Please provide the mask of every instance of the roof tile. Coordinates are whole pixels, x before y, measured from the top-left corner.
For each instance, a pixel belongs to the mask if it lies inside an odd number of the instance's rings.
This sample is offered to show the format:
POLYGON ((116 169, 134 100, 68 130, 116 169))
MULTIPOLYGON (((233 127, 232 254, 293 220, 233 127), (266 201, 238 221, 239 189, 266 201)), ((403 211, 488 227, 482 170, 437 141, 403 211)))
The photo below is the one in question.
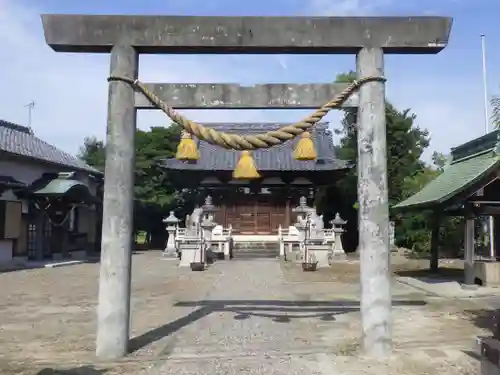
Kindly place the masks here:
MULTIPOLYGON (((283 144, 266 149, 260 149, 253 152, 253 157, 260 171, 306 171, 347 169, 347 162, 336 159, 332 136, 327 123, 320 123, 313 127, 311 135, 317 149, 318 159, 314 161, 298 161, 293 158, 293 150, 298 140, 297 138, 283 144)), ((174 159, 168 159, 164 161, 164 167, 168 169, 187 170, 214 170, 225 171, 234 169, 239 158, 240 151, 229 150, 198 140, 198 145, 200 153, 200 159, 196 162, 185 162, 174 159)), ((239 123, 235 124, 225 123, 209 123, 205 126, 228 133, 250 134, 263 133, 277 129, 290 124, 276 123, 239 123)))
POLYGON ((28 157, 42 161, 57 164, 63 166, 93 173, 100 173, 98 170, 88 165, 81 160, 47 143, 35 136, 30 128, 12 123, 7 121, 0 120, 0 150, 12 154, 28 157))

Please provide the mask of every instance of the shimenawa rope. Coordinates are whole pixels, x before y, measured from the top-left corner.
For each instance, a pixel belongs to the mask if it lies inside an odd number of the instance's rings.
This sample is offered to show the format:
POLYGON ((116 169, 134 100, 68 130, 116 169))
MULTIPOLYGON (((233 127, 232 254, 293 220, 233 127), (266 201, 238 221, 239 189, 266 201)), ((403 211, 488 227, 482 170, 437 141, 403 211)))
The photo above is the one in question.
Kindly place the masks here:
POLYGON ((139 89, 153 105, 160 109, 175 122, 182 126, 187 132, 211 144, 220 146, 227 149, 242 150, 252 150, 270 147, 281 144, 307 131, 320 121, 331 110, 339 107, 358 89, 366 83, 375 81, 382 82, 386 81, 386 77, 376 76, 368 76, 360 79, 353 82, 333 99, 325 104, 310 115, 302 120, 292 125, 286 126, 277 130, 255 135, 243 135, 221 132, 194 122, 181 115, 139 81, 128 77, 116 76, 110 76, 107 81, 121 81, 129 84, 135 88, 139 89))

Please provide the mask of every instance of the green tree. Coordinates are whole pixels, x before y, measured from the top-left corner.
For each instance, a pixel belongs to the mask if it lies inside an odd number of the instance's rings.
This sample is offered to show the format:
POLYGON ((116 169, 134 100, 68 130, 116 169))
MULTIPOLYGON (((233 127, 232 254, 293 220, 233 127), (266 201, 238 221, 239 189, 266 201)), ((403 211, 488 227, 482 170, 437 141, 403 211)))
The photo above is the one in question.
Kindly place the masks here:
MULTIPOLYGON (((428 253, 430 249, 430 244, 431 230, 430 226, 432 214, 426 211, 414 211, 414 212, 402 214, 396 214, 394 218, 396 225, 396 237, 398 246, 410 249, 416 254, 424 255, 428 253)), ((426 165, 418 173, 408 176, 402 182, 403 191, 402 201, 423 189, 429 183, 440 174, 439 170, 426 165)))
POLYGON ((84 144, 80 148, 79 152, 78 157, 84 161, 89 165, 103 172, 104 172, 105 162, 105 146, 103 141, 99 140, 95 137, 86 137, 84 140, 84 144))
POLYGON ((180 137, 180 128, 176 124, 168 127, 153 127, 147 131, 137 130, 135 143, 136 147, 135 174, 135 198, 136 202, 135 215, 135 229, 146 232, 148 242, 153 247, 162 247, 166 238, 165 228, 162 219, 168 215, 168 211, 177 208, 176 191, 168 175, 159 164, 164 159, 173 157, 180 137))
MULTIPOLYGON (((426 256, 430 250, 431 229, 430 224, 433 217, 436 213, 428 211, 417 211, 409 213, 396 215, 396 234, 399 246, 412 249, 415 255, 426 256)), ((443 216, 440 222, 440 235, 439 239, 440 253, 450 256, 458 256, 462 246, 463 236, 463 218, 459 217, 451 217, 443 216)), ((420 172, 412 176, 408 176, 404 182, 404 194, 403 199, 407 198, 423 189, 428 184, 442 173, 447 159, 443 154, 438 153, 434 153, 432 158, 434 164, 425 166, 420 172)))
POLYGON ((496 129, 500 128, 500 96, 495 96, 491 99, 492 115, 492 121, 496 129))
MULTIPOLYGON (((423 152, 429 144, 429 136, 427 131, 420 128, 415 124, 416 116, 408 110, 398 111, 391 103, 387 102, 386 107, 388 183, 389 203, 393 204, 402 200, 405 195, 405 179, 418 173, 424 168, 424 164, 420 159, 423 152)), ((340 145, 337 150, 337 156, 342 159, 351 161, 352 167, 336 185, 322 191, 318 194, 317 203, 318 211, 323 213, 326 221, 330 219, 336 211, 348 221, 347 232, 344 236, 344 243, 347 250, 354 250, 357 246, 358 239, 357 222, 357 210, 353 207, 357 200, 357 109, 346 109, 344 113, 344 117, 341 123, 341 128, 336 130, 337 135, 341 136, 340 145)), ((337 82, 352 82, 356 76, 354 71, 337 76, 337 82)))
MULTIPOLYGON (((134 231, 145 231, 148 241, 154 247, 163 246, 165 239, 165 229, 162 220, 170 210, 175 210, 181 217, 191 206, 191 195, 187 192, 177 192, 168 174, 160 165, 162 160, 174 156, 180 137, 180 127, 175 124, 167 127, 153 127, 146 131, 137 130, 135 140, 135 180, 134 195, 135 199, 134 218, 134 231)), ((105 143, 94 138, 86 138, 80 152, 80 157, 89 164, 104 171, 105 157, 105 143)))
POLYGON ((167 174, 159 165, 163 159, 174 157, 180 136, 180 130, 177 125, 166 127, 153 127, 148 131, 138 130, 136 134, 135 195, 136 199, 144 203, 152 204, 162 207, 169 207, 175 199, 175 190, 170 181, 167 174))
POLYGON ((445 155, 441 153, 435 151, 432 155, 432 160, 435 167, 437 167, 438 170, 442 172, 448 161, 448 157, 445 155))

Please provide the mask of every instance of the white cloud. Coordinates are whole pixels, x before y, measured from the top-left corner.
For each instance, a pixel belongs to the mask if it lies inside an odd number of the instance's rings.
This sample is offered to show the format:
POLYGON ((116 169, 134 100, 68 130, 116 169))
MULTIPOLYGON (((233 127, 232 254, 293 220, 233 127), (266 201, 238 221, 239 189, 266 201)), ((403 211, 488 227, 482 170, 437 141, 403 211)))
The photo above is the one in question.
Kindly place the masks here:
MULTIPOLYGON (((453 43, 453 37, 452 42, 439 56, 397 56, 386 57, 387 97, 399 109, 410 108, 417 116, 416 124, 428 130, 431 137, 431 143, 424 155, 425 161, 430 161, 433 151, 448 153, 451 148, 484 134, 484 123, 480 64, 465 64, 465 69, 451 69, 456 63, 451 56, 462 56, 462 62, 469 60, 480 62, 480 51, 477 45, 453 43), (435 59, 436 64, 433 64, 431 59, 435 59), (473 56, 477 52, 477 59, 473 56)), ((436 6, 435 2, 410 0, 403 2, 397 2, 393 0, 309 0, 309 14, 321 16, 363 16, 395 14, 411 9, 410 13, 440 13, 434 10, 428 10, 431 5, 436 6)), ((449 9, 451 3, 462 1, 448 0, 439 5, 449 9)), ((451 36, 457 32, 455 23, 451 36)), ((457 9, 452 9, 452 14, 457 9)))
MULTIPOLYGON (((56 53, 45 44, 38 10, 24 6, 20 0, 0 0, 0 58, 3 70, 3 88, 0 92, 0 118, 19 123, 26 123, 28 115, 25 105, 33 100, 37 103, 33 113, 32 126, 36 134, 45 140, 71 153, 76 153, 85 136, 92 135, 104 138, 106 125, 107 85, 106 78, 109 72, 109 55, 69 54, 56 53)), ((417 122, 422 127, 430 130, 432 137, 431 149, 427 153, 427 157, 434 150, 446 152, 453 146, 482 134, 483 123, 480 85, 473 82, 477 77, 466 77, 462 75, 458 81, 451 75, 444 76, 418 68, 418 60, 406 58, 396 62, 391 58, 387 65, 389 99, 400 108, 410 107, 418 116, 417 122)), ((312 60, 310 65, 303 57, 285 56, 141 56, 140 78, 145 81, 170 82, 239 82, 243 83, 325 81, 324 77, 332 77, 352 64, 352 58, 333 57, 318 64, 312 60)), ((302 118, 304 111, 229 111, 206 110, 202 111, 185 111, 191 119, 202 121, 293 121, 302 118)), ((372 11, 388 5, 391 0, 372 1, 368 0, 311 0, 313 4, 325 14, 333 11, 345 14, 358 14, 372 11)), ((157 111, 140 111, 137 124, 141 128, 166 124, 170 121, 165 115, 157 111)), ((327 117, 336 126, 341 115, 336 113, 327 117)))
MULTIPOLYGON (((29 116, 25 105, 34 100, 36 104, 33 113, 32 127, 39 137, 71 153, 76 153, 85 136, 94 135, 100 138, 105 138, 107 99, 107 85, 106 78, 109 72, 109 55, 67 54, 53 52, 45 43, 38 9, 29 8, 16 1, 0 0, 0 58, 3 70, 3 88, 0 92, 0 118, 25 125, 29 116)), ((140 79, 144 81, 169 82, 237 82, 254 83, 260 82, 259 69, 251 69, 257 58, 250 56, 244 60, 239 56, 141 56, 140 67, 140 79)), ((191 119, 205 121, 291 121, 290 113, 275 111, 240 111, 201 110, 185 112, 191 119)), ((138 127, 143 129, 151 126, 166 125, 171 121, 160 111, 140 111, 138 115, 138 127)), ((285 62, 271 57, 271 64, 280 67, 285 62)))
POLYGON ((311 13, 334 16, 368 15, 376 11, 393 3, 393 0, 310 0, 311 13))

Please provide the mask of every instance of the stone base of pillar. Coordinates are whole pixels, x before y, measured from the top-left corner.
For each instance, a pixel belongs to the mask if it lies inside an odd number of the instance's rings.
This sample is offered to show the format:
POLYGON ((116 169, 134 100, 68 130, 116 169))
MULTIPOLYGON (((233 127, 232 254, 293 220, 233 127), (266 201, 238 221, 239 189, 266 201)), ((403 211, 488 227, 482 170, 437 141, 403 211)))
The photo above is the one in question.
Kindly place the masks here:
POLYGON ((169 249, 162 252, 162 259, 167 260, 178 260, 178 256, 176 250, 175 252, 175 248, 173 251, 169 249))
POLYGON ((468 290, 473 291, 478 289, 478 285, 474 284, 461 284, 461 288, 464 290, 468 290))
POLYGON ((329 267, 329 247, 326 245, 317 245, 313 244, 315 245, 308 245, 308 257, 312 257, 317 263, 317 268, 324 268, 329 267))
POLYGON ((179 265, 179 267, 190 267, 191 262, 200 262, 200 253, 201 249, 199 244, 183 244, 181 250, 181 259, 179 265))
POLYGON ((331 255, 331 260, 334 261, 342 261, 347 260, 347 256, 345 252, 333 252, 331 255))

